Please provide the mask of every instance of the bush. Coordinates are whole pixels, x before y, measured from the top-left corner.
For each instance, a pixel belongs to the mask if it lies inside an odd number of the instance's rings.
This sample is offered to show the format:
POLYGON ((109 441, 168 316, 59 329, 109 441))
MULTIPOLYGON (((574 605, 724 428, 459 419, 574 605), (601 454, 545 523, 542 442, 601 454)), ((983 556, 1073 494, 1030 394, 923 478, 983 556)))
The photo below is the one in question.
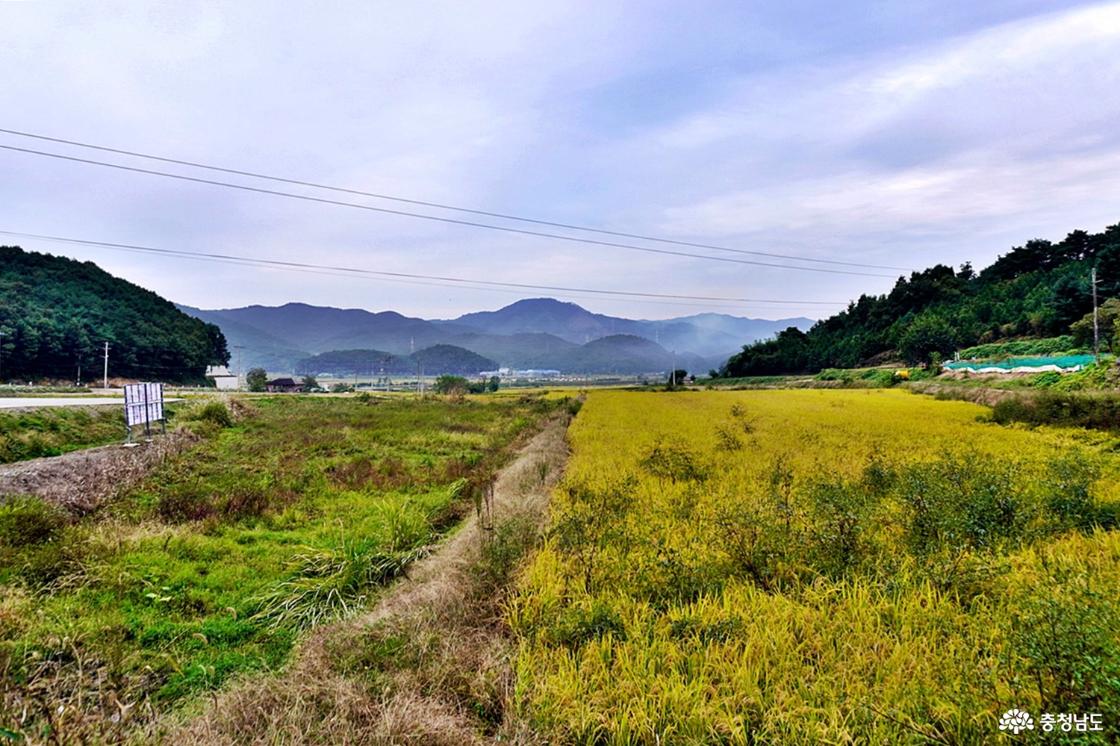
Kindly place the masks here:
POLYGON ((680 481, 703 481, 707 475, 707 471, 701 464, 699 458, 696 454, 684 447, 673 443, 667 443, 662 440, 656 443, 645 458, 640 462, 643 469, 655 476, 675 482, 680 481))
POLYGON ((1050 473, 1044 483, 1047 492, 1046 505, 1054 521, 1064 527, 1086 530, 1098 525, 1110 527, 1114 520, 1110 513, 1102 510, 1091 493, 1092 484, 1099 478, 1099 470, 1097 466, 1081 458, 1067 457, 1052 463, 1050 473))
POLYGON ((1031 425, 1050 425, 1115 430, 1120 429, 1120 396, 1112 394, 1081 394, 1070 392, 1060 392, 1048 389, 1030 396, 1007 397, 993 405, 991 417, 993 421, 1002 424, 1021 422, 1031 425))
POLYGON ((480 559, 472 568, 480 596, 487 597, 499 591, 504 592, 508 587, 515 571, 522 560, 538 539, 538 532, 535 523, 524 516, 514 516, 497 524, 494 530, 485 535, 480 554, 480 559))
POLYGON ((210 423, 222 428, 233 426, 234 422, 231 412, 222 402, 216 401, 209 401, 190 417, 191 420, 210 423))
POLYGON ((1053 712, 1095 712, 1103 714, 1107 722, 1114 722, 1120 714, 1120 649, 1115 632, 1120 622, 1120 615, 1106 585, 1058 566, 1050 569, 1041 586, 1036 586, 1017 605, 1012 631, 1012 654, 1026 670, 1028 679, 1037 689, 1042 709, 1053 712))
POLYGON ((977 459, 948 458, 941 461, 909 467, 900 474, 901 496, 907 509, 905 521, 905 538, 911 553, 919 557, 927 557, 942 551, 957 553, 965 550, 993 549, 1006 540, 1021 540, 1026 518, 1017 472, 1013 468, 997 469, 977 459))
POLYGON ((867 559, 867 549, 864 534, 867 529, 867 517, 874 503, 872 495, 859 484, 839 481, 817 483, 810 491, 810 502, 813 514, 813 524, 811 553, 812 563, 821 573, 834 577, 841 576, 858 567, 867 559))

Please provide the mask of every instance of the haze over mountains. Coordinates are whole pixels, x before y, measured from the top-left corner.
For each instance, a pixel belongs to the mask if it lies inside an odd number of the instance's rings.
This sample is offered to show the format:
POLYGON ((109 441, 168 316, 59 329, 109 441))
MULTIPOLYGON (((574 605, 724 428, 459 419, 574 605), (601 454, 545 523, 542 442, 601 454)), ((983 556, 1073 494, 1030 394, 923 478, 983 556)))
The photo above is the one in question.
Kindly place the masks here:
POLYGON ((390 311, 375 312, 291 303, 278 307, 254 306, 209 311, 180 305, 182 311, 219 326, 227 338, 236 366, 239 352, 243 368, 261 366, 272 372, 286 372, 308 367, 300 362, 322 353, 359 350, 403 356, 440 344, 466 349, 503 367, 556 369, 566 373, 640 373, 666 370, 672 365, 701 373, 718 366, 745 344, 770 337, 791 325, 806 330, 814 321, 804 317, 770 320, 706 313, 664 320, 636 320, 593 313, 576 304, 547 298, 524 299, 497 310, 471 313, 450 320, 425 320, 390 311))

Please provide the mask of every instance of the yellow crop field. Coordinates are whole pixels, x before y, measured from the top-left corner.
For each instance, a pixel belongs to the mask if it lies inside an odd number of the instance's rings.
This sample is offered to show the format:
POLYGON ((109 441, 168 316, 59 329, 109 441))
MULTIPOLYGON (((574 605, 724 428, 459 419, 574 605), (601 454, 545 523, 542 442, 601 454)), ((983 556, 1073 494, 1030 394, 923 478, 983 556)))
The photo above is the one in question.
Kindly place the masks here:
POLYGON ((977 743, 1000 740, 999 715, 1014 707, 1040 714, 1097 714, 1104 730, 1075 734, 1090 742, 1112 742, 1120 732, 1120 547, 1117 441, 1088 431, 1005 427, 983 421, 986 408, 890 390, 790 390, 666 393, 592 391, 569 433, 574 455, 553 503, 549 538, 523 574, 506 614, 519 643, 514 693, 519 714, 550 743, 977 743))

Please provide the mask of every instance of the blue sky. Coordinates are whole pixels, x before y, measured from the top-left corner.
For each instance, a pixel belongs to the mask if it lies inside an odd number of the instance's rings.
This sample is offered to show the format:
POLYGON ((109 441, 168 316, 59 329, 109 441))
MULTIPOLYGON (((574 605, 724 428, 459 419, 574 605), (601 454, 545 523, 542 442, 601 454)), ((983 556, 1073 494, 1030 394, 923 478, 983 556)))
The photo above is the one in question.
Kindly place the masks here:
MULTIPOLYGON (((1097 231, 1120 220, 1120 3, 960 2, 436 3, 96 3, 0 2, 2 127, 385 193, 613 229, 801 256, 921 268, 936 262, 984 264, 1031 237, 1058 239, 1074 227, 1097 231)), ((792 304, 671 305, 570 296, 592 310, 648 319, 711 310, 761 317, 828 314, 861 293, 886 292, 894 278, 788 271, 575 245, 224 190, 0 151, 0 229, 190 250, 494 280, 667 293, 784 299, 792 304)), ((504 292, 416 285, 160 258, 21 240, 24 246, 86 259, 179 302, 210 308, 299 301, 439 317, 503 305, 519 296, 504 292)), ((0 135, 0 144, 41 147, 21 138, 0 135)), ((71 147, 41 148, 85 156, 71 147)))

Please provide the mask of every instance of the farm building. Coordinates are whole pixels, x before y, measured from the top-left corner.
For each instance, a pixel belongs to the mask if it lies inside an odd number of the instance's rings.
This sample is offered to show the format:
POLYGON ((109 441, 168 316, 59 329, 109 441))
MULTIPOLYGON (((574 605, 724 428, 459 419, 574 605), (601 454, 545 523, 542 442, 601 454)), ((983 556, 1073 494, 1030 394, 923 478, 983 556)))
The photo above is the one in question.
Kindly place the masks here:
POLYGON ((271 393, 285 393, 300 392, 302 385, 291 378, 279 378, 266 382, 266 390, 271 393))
POLYGON ((240 388, 238 376, 233 374, 224 366, 208 366, 205 376, 209 379, 213 380, 217 389, 222 390, 235 390, 240 388))

